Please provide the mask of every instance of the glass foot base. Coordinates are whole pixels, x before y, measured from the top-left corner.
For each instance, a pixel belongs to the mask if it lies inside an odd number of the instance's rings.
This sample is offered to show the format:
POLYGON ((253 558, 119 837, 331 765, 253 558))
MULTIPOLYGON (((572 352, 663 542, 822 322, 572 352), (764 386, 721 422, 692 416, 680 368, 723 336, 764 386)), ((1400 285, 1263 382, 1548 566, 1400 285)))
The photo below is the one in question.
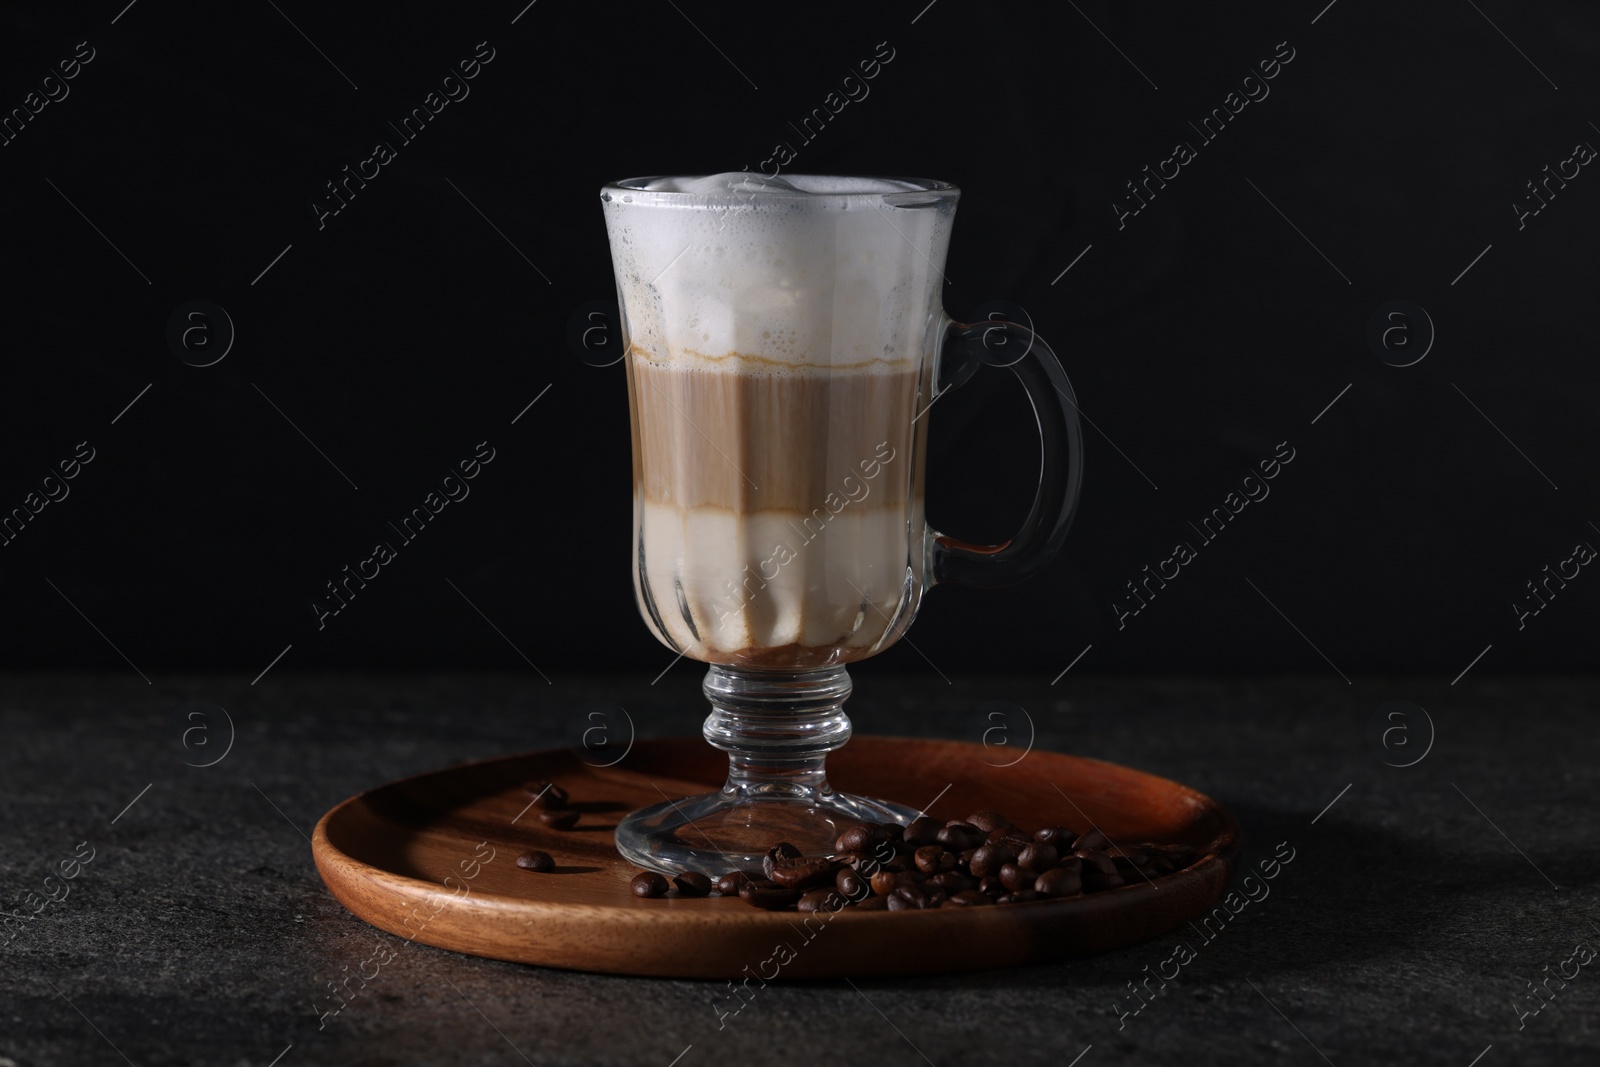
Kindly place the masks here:
POLYGON ((735 870, 760 870, 765 852, 778 842, 789 842, 808 856, 832 855, 838 835, 850 824, 862 822, 895 822, 905 825, 918 814, 914 809, 884 801, 833 792, 800 800, 791 798, 754 799, 718 792, 688 797, 644 808, 625 816, 615 831, 617 849, 624 858, 639 867, 671 875, 694 869, 715 878, 735 870))

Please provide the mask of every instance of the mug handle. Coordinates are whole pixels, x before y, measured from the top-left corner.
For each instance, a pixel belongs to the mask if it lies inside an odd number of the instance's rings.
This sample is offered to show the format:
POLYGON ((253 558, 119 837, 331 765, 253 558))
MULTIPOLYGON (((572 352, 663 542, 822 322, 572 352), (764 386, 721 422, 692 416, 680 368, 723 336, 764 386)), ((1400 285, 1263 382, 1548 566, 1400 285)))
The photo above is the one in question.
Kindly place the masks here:
POLYGON ((1029 328, 1010 321, 989 320, 975 323, 947 322, 937 364, 933 401, 967 381, 982 365, 1010 367, 1026 390, 1040 432, 1042 457, 1038 488, 1031 508, 1016 535, 997 545, 975 545, 929 529, 930 581, 935 584, 950 582, 990 589, 1019 583, 1041 570, 1052 560, 1064 542, 1078 506, 1082 483, 1083 447, 1078 407, 1073 390, 1054 352, 1029 328))

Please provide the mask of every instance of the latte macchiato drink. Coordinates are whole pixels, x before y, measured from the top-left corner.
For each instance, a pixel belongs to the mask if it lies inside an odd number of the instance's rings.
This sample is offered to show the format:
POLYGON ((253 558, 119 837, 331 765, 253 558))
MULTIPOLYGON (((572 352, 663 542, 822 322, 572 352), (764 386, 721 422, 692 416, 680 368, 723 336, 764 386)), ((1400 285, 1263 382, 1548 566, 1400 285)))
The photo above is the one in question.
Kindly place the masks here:
POLYGON ((951 213, 925 202, 910 183, 861 179, 772 179, 732 173, 699 179, 663 179, 606 195, 605 207, 625 323, 634 456, 636 592, 655 636, 692 659, 733 666, 801 670, 853 662, 883 649, 909 626, 923 590, 922 413, 931 395, 933 332, 941 329, 937 262, 943 262, 951 213))

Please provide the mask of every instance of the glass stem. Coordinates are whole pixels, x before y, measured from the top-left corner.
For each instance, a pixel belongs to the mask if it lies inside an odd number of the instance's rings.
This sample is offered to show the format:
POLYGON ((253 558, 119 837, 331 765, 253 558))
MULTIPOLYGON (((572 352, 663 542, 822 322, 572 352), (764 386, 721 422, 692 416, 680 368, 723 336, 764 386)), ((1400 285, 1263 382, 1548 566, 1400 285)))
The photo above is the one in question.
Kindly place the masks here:
POLYGON ((713 708, 702 729, 707 742, 729 754, 729 773, 721 795, 730 800, 774 800, 815 802, 833 797, 825 772, 826 755, 848 742, 853 729, 842 705, 853 689, 851 680, 844 666, 801 672, 754 671, 712 665, 702 687, 713 708))

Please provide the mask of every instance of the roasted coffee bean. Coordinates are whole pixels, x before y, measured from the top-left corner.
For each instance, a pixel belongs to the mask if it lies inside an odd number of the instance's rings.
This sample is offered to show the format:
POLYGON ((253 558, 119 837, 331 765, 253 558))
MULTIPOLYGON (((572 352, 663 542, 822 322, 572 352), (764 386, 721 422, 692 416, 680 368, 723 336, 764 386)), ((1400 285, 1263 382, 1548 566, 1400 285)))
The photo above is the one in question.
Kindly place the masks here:
POLYGON ((1030 902, 1041 898, 1035 890, 1025 889, 1013 893, 1009 893, 997 899, 995 904, 1013 904, 1030 902))
POLYGON ((903 839, 907 844, 919 847, 936 842, 938 831, 943 828, 943 823, 938 820, 928 816, 920 816, 912 821, 903 831, 903 839))
POLYGON ((642 872, 634 876, 630 884, 631 891, 636 896, 644 898, 656 898, 664 896, 667 892, 669 887, 666 879, 660 874, 653 872, 642 872))
POLYGON ((1092 828, 1087 831, 1074 842, 1074 849, 1079 850, 1104 850, 1111 847, 1111 843, 1104 833, 1097 828, 1092 828))
POLYGON ((899 883, 898 876, 895 872, 884 871, 880 870, 872 875, 870 879, 870 886, 874 894, 881 897, 887 897, 892 893, 899 883))
POLYGON ((767 879, 771 880, 774 864, 781 860, 801 858, 803 854, 797 847, 786 842, 782 842, 771 847, 764 856, 763 863, 763 873, 767 879))
POLYGON ((720 877, 716 883, 717 891, 724 896, 732 896, 737 895, 740 887, 744 883, 761 877, 760 872, 742 871, 733 871, 720 877))
POLYGON ((712 883, 710 878, 702 872, 694 871, 686 871, 676 877, 674 881, 680 895, 684 897, 703 897, 708 896, 712 888, 712 883))
POLYGON ((1016 861, 1016 853, 1006 846, 999 844, 985 844, 977 849, 969 860, 968 867, 971 874, 980 879, 993 875, 998 875, 1003 865, 1016 861))
POLYGON ((882 822, 869 824, 880 841, 884 841, 898 846, 904 842, 904 827, 897 822, 882 822))
POLYGON ((928 892, 918 885, 901 885, 896 888, 890 898, 891 902, 895 899, 902 899, 915 909, 922 910, 931 906, 935 902, 928 892))
POLYGON ((993 811, 980 811, 968 816, 965 822, 988 834, 1000 828, 1011 828, 1012 824, 1004 815, 993 811))
POLYGON ((524 793, 534 799, 534 805, 544 810, 555 810, 563 808, 569 799, 568 792, 561 786, 542 780, 533 780, 523 786, 524 793))
POLYGON ((967 867, 970 865, 972 858, 977 852, 976 848, 962 850, 958 855, 958 864, 962 867, 967 867))
POLYGON ((869 911, 886 910, 888 898, 880 896, 869 896, 854 906, 859 910, 869 911))
POLYGON ((915 906, 902 898, 891 894, 887 897, 874 898, 885 902, 885 905, 888 911, 913 910, 915 906))
POLYGON ((876 862, 870 853, 858 851, 843 851, 835 854, 833 858, 836 863, 854 870, 859 870, 862 865, 870 862, 876 862))
POLYGON ((1059 857, 1055 848, 1048 844, 1032 843, 1020 850, 1016 861, 1019 866, 1038 873, 1056 866, 1059 862, 1059 857))
POLYGON ((546 826, 558 830, 569 830, 577 824, 579 817, 579 812, 569 809, 543 810, 539 816, 540 822, 546 826))
POLYGON ((1021 851, 1034 843, 1029 837, 1011 834, 992 838, 987 843, 1005 848, 1013 855, 1020 855, 1021 851))
POLYGON ((783 887, 774 882, 763 880, 752 880, 740 886, 739 893, 740 898, 752 906, 766 910, 780 910, 796 905, 802 894, 800 890, 783 887))
POLYGON ((1037 876, 1034 872, 1021 867, 1014 863, 1006 863, 1000 870, 998 876, 1001 883, 1009 892, 1016 892, 1022 889, 1032 887, 1037 876))
POLYGON ((858 823, 846 827, 839 835, 835 843, 836 852, 857 852, 870 853, 880 839, 871 825, 858 823))
POLYGON ((1074 895, 1083 891, 1083 884, 1078 874, 1061 867, 1057 867, 1038 874, 1034 881, 1032 888, 1041 897, 1058 897, 1074 895))
POLYGON ((977 880, 957 870, 950 870, 931 876, 926 884, 936 885, 951 894, 977 888, 977 880))
POLYGON ((516 866, 522 869, 541 873, 545 873, 553 870, 555 866, 553 859, 547 852, 534 850, 524 852, 515 859, 516 866))
POLYGON ((1056 826, 1040 829, 1034 835, 1034 841, 1043 844, 1049 844, 1055 847, 1059 855, 1063 855, 1071 851, 1075 844, 1076 835, 1065 827, 1056 826))
POLYGON ((835 889, 830 887, 822 887, 804 891, 797 904, 798 910, 804 912, 829 912, 838 910, 845 906, 845 901, 835 889))
POLYGON ((914 855, 914 862, 917 870, 930 875, 952 870, 957 866, 958 858, 938 844, 919 847, 914 855))
POLYGON ((1120 887, 1125 884, 1125 879, 1117 874, 1102 874, 1095 870, 1086 869, 1082 877, 1083 887, 1086 892, 1098 891, 1120 887))
POLYGON ((871 893, 869 883, 857 872, 847 867, 837 871, 835 878, 835 886, 839 893, 852 900, 858 900, 871 893))
POLYGON ((982 879, 978 885, 979 891, 990 897, 1002 895, 1007 892, 1005 887, 997 875, 992 875, 982 879))
POLYGON ((768 873, 769 879, 785 887, 805 890, 826 885, 833 881, 837 867, 833 860, 802 858, 782 860, 775 862, 768 873))
POLYGON ((1075 875, 1081 875, 1084 864, 1081 858, 1072 854, 1064 854, 1053 869, 1064 869, 1075 875))
POLYGON ((969 824, 958 822, 952 822, 940 829, 936 836, 936 841, 950 851, 958 853, 969 848, 974 848, 984 843, 985 834, 969 824))
POLYGON ((991 902, 986 896, 975 890, 965 890, 951 895, 941 906, 946 907, 957 907, 981 905, 987 905, 991 902))
POLYGON ((1101 852, 1079 849, 1074 851, 1073 855, 1082 861, 1084 873, 1092 870, 1104 875, 1111 875, 1116 873, 1117 868, 1111 857, 1101 852))

